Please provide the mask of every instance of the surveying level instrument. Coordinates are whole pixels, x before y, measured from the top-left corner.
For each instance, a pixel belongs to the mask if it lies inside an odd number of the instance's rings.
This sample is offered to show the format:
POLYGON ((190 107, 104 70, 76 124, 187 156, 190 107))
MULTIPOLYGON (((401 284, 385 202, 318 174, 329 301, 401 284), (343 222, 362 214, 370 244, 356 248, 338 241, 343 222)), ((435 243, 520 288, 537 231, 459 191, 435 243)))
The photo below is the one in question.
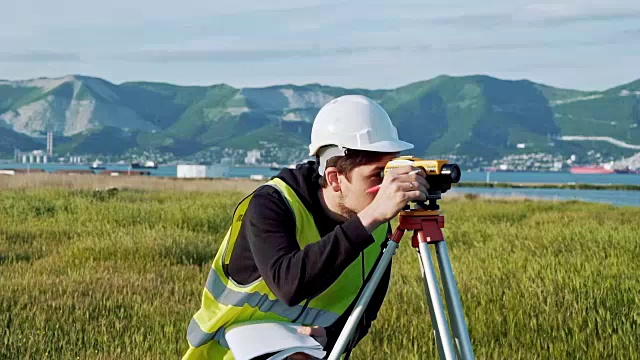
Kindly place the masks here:
POLYGON ((411 245, 417 252, 427 300, 434 335, 439 358, 450 360, 456 359, 467 360, 475 359, 459 295, 442 229, 444 225, 444 216, 440 214, 437 200, 441 199, 441 194, 450 189, 452 183, 457 183, 460 178, 460 170, 457 164, 448 164, 446 160, 423 160, 411 157, 402 157, 390 161, 385 168, 384 173, 393 168, 404 165, 410 165, 421 168, 427 173, 426 179, 429 184, 427 202, 411 202, 399 214, 399 224, 386 244, 370 279, 366 285, 336 342, 328 358, 330 360, 338 360, 350 341, 363 314, 382 276, 389 264, 405 231, 413 230, 411 245), (445 314, 441 293, 429 246, 434 246, 440 272, 449 318, 445 314), (449 327, 451 322, 451 334, 449 327))

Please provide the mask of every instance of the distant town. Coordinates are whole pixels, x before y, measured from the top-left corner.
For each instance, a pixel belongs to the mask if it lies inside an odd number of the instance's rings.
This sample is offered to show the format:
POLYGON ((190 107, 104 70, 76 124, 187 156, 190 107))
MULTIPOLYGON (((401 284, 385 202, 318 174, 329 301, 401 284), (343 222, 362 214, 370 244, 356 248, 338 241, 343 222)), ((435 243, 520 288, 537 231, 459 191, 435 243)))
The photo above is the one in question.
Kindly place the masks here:
MULTIPOLYGON (((260 148, 244 149, 212 147, 188 156, 177 156, 172 153, 165 153, 154 150, 131 150, 119 155, 68 154, 63 155, 54 153, 54 140, 52 132, 47 132, 46 149, 27 151, 15 149, 13 159, 0 160, 4 163, 33 164, 47 164, 52 163, 61 164, 84 165, 94 168, 107 164, 133 165, 137 167, 156 167, 160 165, 170 165, 187 164, 236 166, 281 168, 309 160, 307 147, 281 148, 277 144, 264 141, 259 142, 260 148)), ((508 155, 498 159, 447 154, 426 156, 430 159, 443 159, 459 164, 466 171, 490 171, 539 172, 586 171, 597 173, 616 172, 640 172, 640 152, 626 159, 607 156, 593 150, 587 152, 586 156, 552 154, 541 152, 534 152, 508 155)), ((518 149, 525 149, 524 144, 518 144, 518 149)))
MULTIPOLYGON (((51 163, 95 166, 96 163, 103 164, 142 164, 151 162, 160 165, 195 164, 209 165, 214 164, 229 166, 268 167, 278 168, 292 165, 308 159, 307 147, 295 148, 278 148, 276 144, 268 143, 263 143, 261 149, 241 149, 213 147, 191 155, 179 157, 171 153, 164 153, 156 151, 130 151, 121 155, 55 154, 51 145, 47 149, 24 152, 16 149, 13 159, 0 160, 5 163, 19 163, 44 164, 51 163)), ((464 170, 472 171, 560 172, 567 171, 578 166, 583 165, 595 166, 620 172, 630 171, 635 172, 640 170, 640 152, 633 157, 625 159, 615 158, 603 155, 595 151, 589 151, 586 156, 549 154, 541 152, 508 155, 498 159, 487 159, 480 157, 473 157, 447 154, 427 157, 433 159, 443 159, 460 164, 464 170)))

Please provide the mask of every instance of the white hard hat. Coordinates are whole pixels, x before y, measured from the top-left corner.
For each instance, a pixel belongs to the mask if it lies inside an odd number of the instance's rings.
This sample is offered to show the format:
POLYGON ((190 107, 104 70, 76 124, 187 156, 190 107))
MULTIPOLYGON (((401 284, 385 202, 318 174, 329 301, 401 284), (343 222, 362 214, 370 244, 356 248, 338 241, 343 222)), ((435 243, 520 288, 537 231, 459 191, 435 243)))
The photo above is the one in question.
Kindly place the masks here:
POLYGON ((318 155, 318 150, 324 146, 333 145, 343 149, 353 149, 380 152, 397 152, 413 148, 412 144, 399 140, 397 131, 386 111, 372 99, 359 95, 345 95, 332 100, 321 108, 314 121, 311 133, 311 142, 309 146, 310 156, 318 155))

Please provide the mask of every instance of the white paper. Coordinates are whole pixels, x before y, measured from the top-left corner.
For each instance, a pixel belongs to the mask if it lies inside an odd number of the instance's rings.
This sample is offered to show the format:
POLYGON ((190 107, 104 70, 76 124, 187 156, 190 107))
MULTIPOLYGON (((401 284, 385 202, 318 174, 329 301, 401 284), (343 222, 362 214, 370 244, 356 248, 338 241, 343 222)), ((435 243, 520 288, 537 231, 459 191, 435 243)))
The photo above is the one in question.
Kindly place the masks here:
POLYGON ((289 349, 283 350, 269 358, 266 360, 281 360, 285 359, 290 355, 301 352, 305 353, 320 359, 326 355, 326 352, 322 350, 312 350, 308 348, 291 348, 289 349))
POLYGON ((225 334, 226 340, 236 360, 248 360, 264 354, 278 352, 289 349, 293 349, 292 353, 286 350, 286 354, 277 354, 271 357, 270 360, 277 360, 286 358, 287 356, 296 352, 304 352, 316 357, 321 358, 327 353, 322 350, 322 345, 316 341, 313 337, 298 333, 296 328, 303 325, 293 323, 281 322, 252 322, 245 325, 238 325, 229 330, 225 334))

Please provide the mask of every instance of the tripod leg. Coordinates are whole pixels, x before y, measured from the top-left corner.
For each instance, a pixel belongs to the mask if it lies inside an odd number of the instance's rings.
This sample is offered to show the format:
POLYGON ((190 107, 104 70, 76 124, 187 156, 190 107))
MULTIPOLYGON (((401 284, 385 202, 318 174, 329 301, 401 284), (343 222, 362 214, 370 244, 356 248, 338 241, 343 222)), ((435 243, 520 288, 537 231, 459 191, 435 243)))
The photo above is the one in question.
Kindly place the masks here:
POLYGON ((448 324, 443 305, 435 270, 428 245, 422 231, 418 231, 419 247, 420 256, 424 267, 425 280, 428 286, 428 291, 436 322, 442 345, 445 360, 452 360, 456 358, 454 352, 448 324))
POLYGON ((436 321, 436 319, 429 290, 424 269, 424 265, 419 251, 420 250, 416 249, 420 266, 426 296, 430 315, 431 323, 433 330, 435 340, 440 360, 445 357, 436 321))
MULTIPOLYGON (((382 257, 377 265, 371 278, 365 287, 355 306, 353 311, 347 320, 345 326, 339 336, 328 358, 330 360, 338 360, 342 354, 354 332, 360 319, 364 312, 381 278, 389 264, 398 245, 395 241, 388 241, 382 257)), ((400 237, 403 235, 400 233, 400 237)))
POLYGON ((471 344, 461 302, 449 257, 447 247, 445 241, 435 243, 436 251, 436 255, 438 260, 444 292, 451 323, 453 334, 456 341, 456 347, 460 355, 461 359, 466 360, 474 359, 474 355, 471 344))

